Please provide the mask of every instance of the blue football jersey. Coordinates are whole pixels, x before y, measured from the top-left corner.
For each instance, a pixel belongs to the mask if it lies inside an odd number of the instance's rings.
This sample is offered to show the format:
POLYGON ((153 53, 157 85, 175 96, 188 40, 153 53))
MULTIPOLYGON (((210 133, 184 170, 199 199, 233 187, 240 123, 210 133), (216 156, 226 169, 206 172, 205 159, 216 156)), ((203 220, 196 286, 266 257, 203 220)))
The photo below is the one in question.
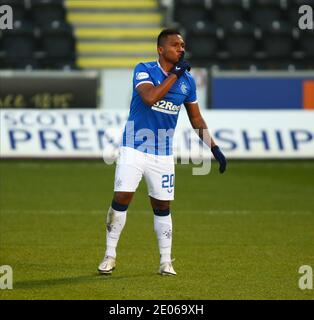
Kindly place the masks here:
POLYGON ((122 145, 134 148, 140 151, 157 155, 172 155, 172 144, 174 132, 177 123, 179 112, 183 103, 190 103, 197 102, 196 91, 196 84, 191 74, 187 71, 176 81, 166 95, 152 106, 146 105, 138 93, 136 89, 140 84, 146 83, 150 83, 155 86, 160 85, 169 75, 163 70, 158 61, 141 63, 135 67, 133 77, 133 92, 128 120, 124 131, 122 145))

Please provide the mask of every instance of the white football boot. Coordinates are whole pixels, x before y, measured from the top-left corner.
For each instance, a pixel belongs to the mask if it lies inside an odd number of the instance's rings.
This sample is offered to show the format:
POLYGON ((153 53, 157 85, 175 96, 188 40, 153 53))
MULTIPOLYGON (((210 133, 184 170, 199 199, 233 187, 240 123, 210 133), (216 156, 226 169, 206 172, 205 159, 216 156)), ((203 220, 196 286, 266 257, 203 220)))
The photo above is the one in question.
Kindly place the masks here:
POLYGON ((161 263, 159 270, 158 274, 159 273, 161 275, 172 276, 177 275, 177 274, 174 269, 171 262, 166 262, 162 264, 161 263))
POLYGON ((111 274, 113 270, 114 270, 116 265, 116 261, 115 258, 109 256, 105 256, 104 260, 102 261, 98 267, 98 269, 99 273, 104 274, 111 274))

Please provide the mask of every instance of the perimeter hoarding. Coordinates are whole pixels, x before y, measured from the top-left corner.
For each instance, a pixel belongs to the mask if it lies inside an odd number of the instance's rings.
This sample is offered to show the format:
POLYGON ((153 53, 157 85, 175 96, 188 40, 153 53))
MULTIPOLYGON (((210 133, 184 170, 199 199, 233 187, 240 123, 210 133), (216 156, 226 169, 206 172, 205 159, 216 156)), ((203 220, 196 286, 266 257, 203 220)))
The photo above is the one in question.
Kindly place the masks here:
POLYGON ((237 109, 260 110, 314 110, 314 71, 292 72, 283 72, 261 71, 256 73, 244 72, 234 72, 213 72, 212 76, 211 99, 212 103, 211 108, 216 110, 229 109, 233 110, 237 109))
MULTIPOLYGON (((113 158, 117 156, 124 126, 128 115, 128 111, 100 110, 33 110, 25 109, 21 110, 3 109, 0 113, 1 134, 0 139, 0 158, 17 158, 21 157, 42 158, 113 158)), ((223 150, 228 158, 258 159, 269 158, 314 158, 314 112, 309 111, 203 111, 202 114, 210 129, 212 135, 223 150)), ((174 140, 174 151, 177 158, 198 157, 203 157, 199 152, 199 139, 192 129, 185 111, 181 111, 179 118, 174 140)))
POLYGON ((81 108, 85 109, 90 108, 97 108, 99 103, 98 91, 100 74, 96 71, 33 71, 29 72, 25 71, 20 71, 0 70, 0 109, 14 108, 15 109, 35 108, 42 109, 58 109, 81 108))

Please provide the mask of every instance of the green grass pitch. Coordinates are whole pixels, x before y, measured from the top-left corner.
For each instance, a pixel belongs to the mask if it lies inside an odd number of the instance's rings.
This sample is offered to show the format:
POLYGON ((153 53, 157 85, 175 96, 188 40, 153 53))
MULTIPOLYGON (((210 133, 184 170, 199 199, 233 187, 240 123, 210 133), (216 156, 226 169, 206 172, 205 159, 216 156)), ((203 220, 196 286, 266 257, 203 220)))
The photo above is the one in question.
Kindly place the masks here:
POLYGON ((112 197, 114 166, 109 166, 100 161, 6 161, 0 163, 1 174, 0 201, 0 265, 9 264, 13 269, 13 290, 0 290, 0 299, 207 299, 314 299, 314 290, 301 290, 298 286, 300 265, 314 265, 314 161, 230 161, 227 172, 223 175, 219 175, 216 162, 212 172, 205 176, 192 176, 192 165, 177 165, 175 200, 172 205, 174 230, 173 237, 173 249, 174 265, 178 275, 174 277, 164 277, 157 275, 159 260, 157 242, 153 228, 153 214, 149 204, 144 179, 141 184, 129 209, 126 226, 122 234, 118 249, 117 268, 111 276, 99 276, 96 269, 104 254, 105 236, 105 216, 112 197))

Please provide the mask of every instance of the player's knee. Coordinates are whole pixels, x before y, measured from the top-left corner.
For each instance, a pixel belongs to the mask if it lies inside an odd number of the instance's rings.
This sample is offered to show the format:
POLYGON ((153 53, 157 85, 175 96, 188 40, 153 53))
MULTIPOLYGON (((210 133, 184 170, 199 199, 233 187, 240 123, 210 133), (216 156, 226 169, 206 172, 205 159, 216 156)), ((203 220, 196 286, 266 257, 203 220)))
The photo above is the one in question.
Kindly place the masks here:
POLYGON ((128 205, 125 205, 115 201, 116 200, 112 200, 111 207, 113 209, 116 211, 118 211, 122 212, 127 211, 128 207, 128 205))
POLYGON ((113 199, 113 203, 115 203, 122 206, 128 206, 130 204, 133 194, 134 193, 124 192, 115 192, 113 199))
POLYGON ((168 216, 170 213, 170 208, 166 208, 168 209, 153 209, 154 213, 154 215, 159 216, 168 216))
POLYGON ((151 197, 151 204, 155 215, 164 216, 169 215, 170 211, 170 201, 164 201, 156 199, 151 197))
POLYGON ((156 199, 152 199, 152 204, 153 210, 155 215, 160 216, 166 216, 170 214, 170 201, 161 201, 156 199))

